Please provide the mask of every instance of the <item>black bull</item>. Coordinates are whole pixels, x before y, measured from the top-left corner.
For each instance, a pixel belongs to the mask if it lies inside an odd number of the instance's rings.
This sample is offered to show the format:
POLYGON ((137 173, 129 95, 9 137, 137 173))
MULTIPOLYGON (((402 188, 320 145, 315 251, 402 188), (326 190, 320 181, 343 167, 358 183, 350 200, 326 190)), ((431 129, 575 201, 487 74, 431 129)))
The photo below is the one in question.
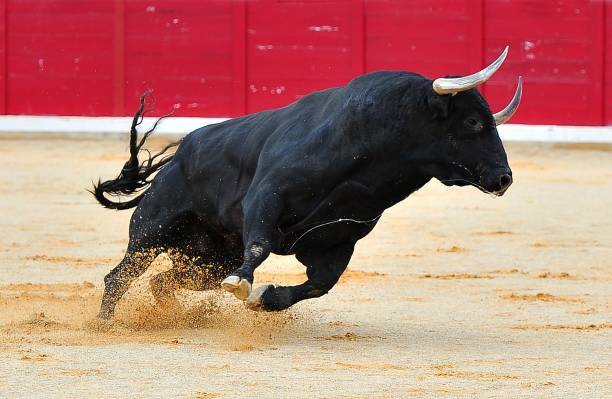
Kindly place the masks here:
POLYGON ((503 146, 496 129, 496 118, 481 95, 474 88, 442 96, 432 89, 432 80, 407 72, 377 72, 358 77, 345 86, 315 92, 286 107, 245 116, 195 130, 181 140, 174 155, 148 160, 139 164, 137 155, 148 134, 137 145, 135 132, 143 110, 143 101, 132 126, 131 149, 132 154, 118 178, 94 186, 94 195, 106 207, 120 209, 137 206, 130 223, 128 248, 124 258, 105 278, 105 288, 99 318, 111 318, 117 303, 134 279, 141 275, 160 252, 166 252, 173 261, 173 268, 154 277, 150 285, 159 304, 175 303, 174 291, 179 288, 206 290, 222 285, 253 309, 283 310, 301 300, 322 296, 334 286, 350 261, 356 242, 371 232, 386 209, 404 199, 434 178, 447 185, 473 185, 486 192, 502 195, 513 180, 503 146), (254 270, 271 254, 293 255, 306 266, 307 281, 296 286, 264 286, 252 291, 254 270), (123 195, 136 192, 149 184, 149 176, 157 172, 148 189, 128 202, 113 202, 103 195, 123 195))

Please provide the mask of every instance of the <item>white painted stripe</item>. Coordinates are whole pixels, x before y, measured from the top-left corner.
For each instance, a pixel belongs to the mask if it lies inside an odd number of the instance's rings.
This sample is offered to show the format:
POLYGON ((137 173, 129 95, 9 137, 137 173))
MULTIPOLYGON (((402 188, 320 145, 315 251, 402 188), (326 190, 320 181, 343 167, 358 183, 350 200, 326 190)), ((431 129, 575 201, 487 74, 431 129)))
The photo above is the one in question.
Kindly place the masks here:
POLYGON ((500 137, 505 141, 525 141, 548 142, 571 142, 594 143, 612 143, 612 126, 567 126, 545 125, 532 125, 506 124, 498 127, 500 137))
MULTIPOLYGON (((91 134, 128 133, 132 117, 85 117, 63 116, 19 116, 5 115, 0 117, 0 133, 46 133, 91 134)), ((599 143, 612 143, 612 126, 571 126, 505 124, 498 128, 500 135, 504 141, 570 142, 599 143)), ((184 135, 200 127, 224 121, 228 118, 171 117, 161 122, 155 132, 159 134, 184 135)), ((157 118, 146 118, 141 126, 141 132, 151 126, 157 118)))
MULTIPOLYGON (((65 116, 22 116, 2 115, 0 119, 0 133, 71 133, 94 134, 123 133, 128 133, 132 122, 132 117, 87 117, 65 116)), ((184 135, 200 127, 225 121, 228 118, 211 118, 171 117, 161 121, 155 132, 161 134, 173 134, 184 135)), ((151 117, 144 120, 138 131, 147 131, 158 118, 151 117)))

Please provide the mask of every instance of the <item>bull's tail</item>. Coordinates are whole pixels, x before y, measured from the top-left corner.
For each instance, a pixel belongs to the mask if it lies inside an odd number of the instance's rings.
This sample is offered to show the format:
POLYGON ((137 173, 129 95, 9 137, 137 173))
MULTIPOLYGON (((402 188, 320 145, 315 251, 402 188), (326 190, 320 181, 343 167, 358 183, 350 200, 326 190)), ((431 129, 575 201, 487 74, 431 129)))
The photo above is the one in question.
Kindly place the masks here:
POLYGON ((148 92, 140 97, 140 105, 133 118, 130 133, 130 157, 123 167, 117 178, 103 182, 100 180, 93 186, 93 190, 89 190, 100 204, 109 209, 123 210, 137 206, 145 192, 125 202, 109 200, 105 194, 115 197, 128 196, 146 189, 151 183, 153 174, 173 159, 174 154, 165 154, 168 150, 178 145, 180 141, 169 144, 153 156, 147 149, 141 149, 146 140, 153 132, 161 120, 171 115, 170 113, 159 118, 155 123, 152 128, 143 134, 139 142, 137 128, 142 123, 144 115, 152 109, 145 109, 147 103, 146 99, 148 92), (147 154, 147 159, 141 162, 137 159, 141 150, 147 154))

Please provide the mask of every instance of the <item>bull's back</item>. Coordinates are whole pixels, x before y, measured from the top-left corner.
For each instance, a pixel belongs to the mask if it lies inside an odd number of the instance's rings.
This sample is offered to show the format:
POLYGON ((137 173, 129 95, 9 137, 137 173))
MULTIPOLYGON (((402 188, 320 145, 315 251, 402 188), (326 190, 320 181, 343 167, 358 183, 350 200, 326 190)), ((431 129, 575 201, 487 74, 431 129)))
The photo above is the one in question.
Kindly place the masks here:
POLYGON ((177 150, 174 161, 179 163, 190 188, 195 211, 199 216, 223 229, 240 232, 242 228, 242 200, 248 191, 260 164, 264 147, 273 148, 277 151, 301 151, 295 146, 304 142, 304 138, 320 124, 326 114, 326 105, 332 101, 337 89, 335 88, 313 93, 286 107, 253 114, 197 129, 186 136, 177 150))

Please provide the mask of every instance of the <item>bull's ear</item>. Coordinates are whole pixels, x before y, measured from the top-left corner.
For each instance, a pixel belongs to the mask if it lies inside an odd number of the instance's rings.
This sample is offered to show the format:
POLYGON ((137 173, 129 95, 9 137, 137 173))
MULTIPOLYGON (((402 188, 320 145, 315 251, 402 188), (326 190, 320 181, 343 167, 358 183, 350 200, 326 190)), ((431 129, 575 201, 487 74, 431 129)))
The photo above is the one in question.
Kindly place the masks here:
POLYGON ((440 95, 436 93, 436 92, 432 89, 427 92, 426 101, 427 105, 433 115, 434 119, 445 119, 448 117, 450 104, 451 95, 440 95))

